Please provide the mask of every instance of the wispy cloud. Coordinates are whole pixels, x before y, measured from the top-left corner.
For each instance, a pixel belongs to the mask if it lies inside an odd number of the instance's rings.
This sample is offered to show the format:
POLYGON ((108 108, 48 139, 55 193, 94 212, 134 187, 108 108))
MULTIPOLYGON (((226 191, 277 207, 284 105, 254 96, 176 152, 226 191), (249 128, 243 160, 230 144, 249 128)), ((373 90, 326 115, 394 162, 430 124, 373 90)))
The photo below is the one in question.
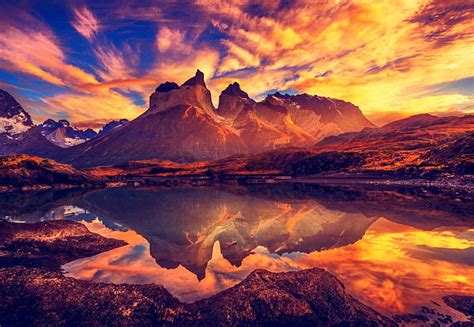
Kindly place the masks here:
POLYGON ((82 35, 89 40, 93 39, 99 30, 99 23, 97 19, 91 11, 87 7, 83 6, 78 8, 73 9, 74 19, 71 23, 74 28, 82 35))
POLYGON ((109 82, 113 80, 125 79, 133 77, 135 68, 139 60, 139 55, 130 45, 125 43, 122 49, 119 49, 111 43, 102 42, 95 46, 93 51, 101 67, 97 72, 100 77, 106 82, 109 82))
POLYGON ((0 66, 5 70, 14 71, 28 74, 55 85, 72 87, 86 83, 97 83, 95 76, 77 67, 66 62, 66 56, 54 33, 40 21, 31 16, 26 16, 24 22, 16 21, 13 17, 9 24, 5 25, 0 32, 0 66))

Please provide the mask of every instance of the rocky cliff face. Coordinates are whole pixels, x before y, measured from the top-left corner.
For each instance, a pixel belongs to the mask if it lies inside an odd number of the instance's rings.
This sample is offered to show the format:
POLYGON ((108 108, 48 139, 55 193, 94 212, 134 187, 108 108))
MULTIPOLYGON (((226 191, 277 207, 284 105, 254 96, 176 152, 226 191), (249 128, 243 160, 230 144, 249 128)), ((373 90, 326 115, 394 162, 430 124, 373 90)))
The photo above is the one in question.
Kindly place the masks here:
POLYGON ((195 75, 180 86, 175 83, 166 82, 166 83, 160 85, 150 97, 150 106, 145 115, 151 115, 156 113, 165 111, 170 108, 180 105, 185 105, 199 108, 206 114, 215 117, 215 109, 212 103, 210 91, 207 88, 204 79, 204 74, 198 70, 195 75))
POLYGON ((169 160, 185 162, 225 157, 248 151, 246 146, 232 128, 218 116, 212 103, 210 91, 206 87, 203 72, 197 71, 195 76, 179 86, 174 83, 167 82, 159 86, 150 98, 150 108, 143 114, 131 122, 120 128, 112 130, 106 135, 102 135, 75 148, 63 160, 79 166, 91 166, 123 163, 130 160, 135 160, 159 158, 169 160))

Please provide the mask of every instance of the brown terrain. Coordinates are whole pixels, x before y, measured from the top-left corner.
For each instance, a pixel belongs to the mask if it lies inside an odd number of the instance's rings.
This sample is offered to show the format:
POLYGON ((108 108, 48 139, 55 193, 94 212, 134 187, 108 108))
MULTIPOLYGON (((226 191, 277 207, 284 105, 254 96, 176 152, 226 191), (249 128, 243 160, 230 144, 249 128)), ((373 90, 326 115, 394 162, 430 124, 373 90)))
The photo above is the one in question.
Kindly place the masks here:
POLYGON ((0 157, 0 191, 24 190, 22 191, 55 188, 60 188, 91 187, 98 184, 100 180, 86 171, 76 169, 68 165, 58 163, 51 160, 25 155, 0 157))
POLYGON ((219 160, 183 164, 159 160, 133 161, 126 164, 109 167, 98 167, 90 172, 99 176, 132 176, 144 178, 158 176, 205 176, 216 179, 244 176, 256 177, 264 175, 275 176, 286 176, 294 178, 344 178, 353 180, 358 178, 421 179, 431 180, 443 177, 460 178, 470 185, 474 171, 474 116, 454 117, 438 117, 423 114, 378 128, 366 129, 360 132, 344 134, 327 138, 312 147, 302 148, 285 148, 254 155, 238 155, 219 160))

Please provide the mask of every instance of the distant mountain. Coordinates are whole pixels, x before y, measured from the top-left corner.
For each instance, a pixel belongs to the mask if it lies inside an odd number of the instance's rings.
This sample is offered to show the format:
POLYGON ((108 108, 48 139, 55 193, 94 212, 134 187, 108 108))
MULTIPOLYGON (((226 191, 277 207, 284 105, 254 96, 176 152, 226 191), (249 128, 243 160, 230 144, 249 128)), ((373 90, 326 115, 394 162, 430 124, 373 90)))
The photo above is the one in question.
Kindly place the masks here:
MULTIPOLYGON (((30 116, 15 99, 15 98, 5 91, 0 89, 0 135, 3 134, 4 137, 12 137, 12 136, 26 131, 33 126, 33 123, 30 116)), ((0 141, 2 139, 0 136, 0 141)))
POLYGON ((91 129, 81 130, 71 126, 68 120, 62 120, 56 121, 49 119, 39 126, 41 130, 41 134, 54 144, 60 147, 64 148, 74 146, 82 143, 97 136, 97 132, 91 129))
POLYGON ((114 120, 110 122, 105 124, 99 132, 98 135, 102 135, 107 133, 111 131, 116 128, 126 125, 126 124, 130 122, 126 119, 122 119, 118 120, 114 120))
POLYGON ((60 159, 68 154, 59 149, 64 148, 72 147, 94 138, 100 135, 104 135, 115 129, 128 123, 127 119, 115 120, 105 124, 99 133, 91 129, 80 129, 71 125, 67 120, 58 120, 48 119, 39 125, 34 125, 28 112, 7 92, 0 89, 0 155, 28 154, 60 159))

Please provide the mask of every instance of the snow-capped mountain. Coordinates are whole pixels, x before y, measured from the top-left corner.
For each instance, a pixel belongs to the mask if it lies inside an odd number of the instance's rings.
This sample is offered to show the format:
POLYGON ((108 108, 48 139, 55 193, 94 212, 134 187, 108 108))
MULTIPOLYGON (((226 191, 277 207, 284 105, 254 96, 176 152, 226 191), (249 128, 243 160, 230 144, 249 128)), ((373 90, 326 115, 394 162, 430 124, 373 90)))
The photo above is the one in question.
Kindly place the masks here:
POLYGON ((41 134, 46 137, 49 141, 58 146, 64 148, 74 146, 82 143, 97 136, 97 132, 91 129, 81 130, 77 128, 72 126, 67 120, 60 120, 56 121, 49 119, 39 126, 41 129, 41 134))
POLYGON ((5 91, 0 89, 0 134, 4 134, 4 136, 10 137, 14 137, 14 135, 25 132, 34 125, 30 116, 15 99, 15 98, 5 91))
POLYGON ((27 111, 16 101, 14 97, 7 92, 0 89, 0 155, 4 155, 24 153, 49 157, 60 158, 65 155, 61 148, 69 148, 85 142, 94 138, 100 135, 104 135, 115 129, 128 123, 128 119, 122 119, 110 122, 104 125, 98 133, 91 129, 80 129, 71 125, 69 121, 64 119, 56 121, 52 119, 48 119, 41 124, 35 125, 27 111))

